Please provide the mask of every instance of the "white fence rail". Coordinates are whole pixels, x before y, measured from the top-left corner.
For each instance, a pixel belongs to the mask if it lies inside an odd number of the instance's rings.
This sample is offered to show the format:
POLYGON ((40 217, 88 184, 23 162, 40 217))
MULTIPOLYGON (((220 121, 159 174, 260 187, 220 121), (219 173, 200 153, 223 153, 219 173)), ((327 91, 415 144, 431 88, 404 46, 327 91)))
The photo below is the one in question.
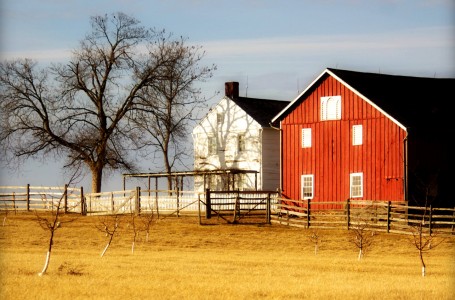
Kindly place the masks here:
MULTIPOLYGON (((205 192, 189 191, 143 190, 139 188, 129 190, 97 193, 83 193, 83 188, 65 187, 36 187, 29 185, 25 186, 0 186, 0 210, 53 210, 58 207, 66 212, 72 212, 86 214, 120 214, 136 212, 149 212, 153 211, 159 214, 176 214, 185 213, 194 214, 198 213, 205 214, 207 201, 205 192)), ((211 209, 215 211, 254 210, 267 210, 266 198, 270 196, 270 192, 253 192, 210 192, 211 202, 211 209)), ((276 207, 278 194, 273 193, 272 210, 276 207)))
POLYGON ((0 210, 47 210, 52 211, 59 207, 66 212, 81 212, 82 191, 81 188, 77 188, 65 186, 61 187, 46 187, 25 185, 27 186, 0 186, 0 210))

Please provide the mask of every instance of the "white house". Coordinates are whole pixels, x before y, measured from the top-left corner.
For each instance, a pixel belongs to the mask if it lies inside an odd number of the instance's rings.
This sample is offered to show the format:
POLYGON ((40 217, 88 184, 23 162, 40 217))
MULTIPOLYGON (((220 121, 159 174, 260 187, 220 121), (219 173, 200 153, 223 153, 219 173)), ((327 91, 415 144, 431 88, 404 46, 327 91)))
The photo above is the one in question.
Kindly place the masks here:
POLYGON ((283 101, 239 97, 239 82, 226 82, 225 87, 225 95, 218 104, 214 106, 193 130, 192 134, 194 147, 194 170, 202 175, 195 176, 194 189, 200 191, 209 188, 213 190, 276 190, 280 185, 280 135, 278 129, 271 126, 269 121, 290 103, 283 101))

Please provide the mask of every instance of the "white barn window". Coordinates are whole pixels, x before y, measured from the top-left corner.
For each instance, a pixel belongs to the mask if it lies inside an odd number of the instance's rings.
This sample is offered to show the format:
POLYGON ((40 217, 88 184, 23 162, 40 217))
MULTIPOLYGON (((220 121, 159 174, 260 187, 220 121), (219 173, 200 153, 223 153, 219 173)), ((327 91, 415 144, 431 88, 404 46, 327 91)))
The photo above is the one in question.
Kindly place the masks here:
POLYGON ((350 197, 353 198, 359 197, 363 197, 363 173, 351 173, 350 176, 350 197))
POLYGON ((303 128, 302 131, 302 148, 311 148, 312 146, 312 133, 311 128, 303 128))
POLYGON ((301 195, 302 199, 312 199, 314 196, 314 175, 302 175, 301 178, 301 195))
POLYGON ((353 145, 362 145, 363 143, 363 129, 362 125, 354 125, 352 128, 352 137, 353 145))
POLYGON ((321 121, 330 120, 340 120, 341 118, 341 96, 330 96, 328 97, 321 97, 321 121))

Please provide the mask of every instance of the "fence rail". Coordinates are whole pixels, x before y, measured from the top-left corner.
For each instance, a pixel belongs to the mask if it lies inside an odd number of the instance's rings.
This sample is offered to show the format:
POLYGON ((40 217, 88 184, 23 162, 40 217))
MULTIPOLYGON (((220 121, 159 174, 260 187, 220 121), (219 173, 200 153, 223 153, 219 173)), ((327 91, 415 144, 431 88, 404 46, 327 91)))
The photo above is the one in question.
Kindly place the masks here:
POLYGON ((274 212, 271 216, 271 222, 275 223, 308 228, 320 228, 324 229, 344 227, 348 229, 360 224, 367 225, 369 230, 398 233, 409 233, 409 229, 415 226, 422 225, 430 235, 436 231, 442 234, 455 234, 455 208, 441 208, 410 206, 403 202, 382 201, 349 200, 342 202, 317 202, 309 200, 293 200, 280 198, 274 208, 274 212), (336 208, 328 209, 323 208, 328 206, 336 208))
POLYGON ((435 231, 446 234, 455 234, 455 208, 441 208, 410 206, 403 202, 382 201, 349 200, 342 202, 335 202, 303 200, 296 200, 280 198, 278 193, 263 191, 207 191, 203 193, 194 191, 142 190, 138 187, 131 190, 97 193, 84 193, 83 188, 67 187, 44 187, 25 185, 27 186, 0 186, 0 211, 23 210, 42 210, 53 211, 58 207, 66 212, 80 213, 85 215, 139 213, 156 212, 158 217, 162 215, 198 214, 201 220, 201 213, 207 219, 211 218, 213 212, 221 217, 225 214, 233 214, 233 220, 242 215, 247 215, 251 212, 262 213, 265 217, 266 222, 309 228, 338 228, 343 227, 348 229, 361 223, 367 223, 370 230, 397 233, 407 233, 412 226, 423 225, 430 234, 435 231))
POLYGON ((75 211, 80 212, 81 207, 80 206, 83 201, 83 192, 82 188, 77 188, 65 186, 61 187, 46 187, 25 185, 27 186, 0 186, 0 210, 56 210, 58 203, 65 212, 75 211))

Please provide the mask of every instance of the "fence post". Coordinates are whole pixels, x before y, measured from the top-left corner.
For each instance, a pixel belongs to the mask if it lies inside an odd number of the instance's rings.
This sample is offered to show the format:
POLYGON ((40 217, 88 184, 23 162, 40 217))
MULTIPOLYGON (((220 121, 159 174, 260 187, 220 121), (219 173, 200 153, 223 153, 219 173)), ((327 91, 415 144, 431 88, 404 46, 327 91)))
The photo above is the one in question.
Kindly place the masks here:
POLYGON ((387 210, 387 233, 389 233, 390 229, 390 224, 391 208, 391 201, 388 201, 387 210))
POLYGON ((240 217, 240 199, 239 192, 238 190, 235 198, 234 209, 233 223, 236 223, 238 218, 240 217))
POLYGON ((451 227, 452 235, 454 233, 455 221, 455 206, 454 208, 452 222, 452 229, 451 227))
POLYGON ((27 184, 26 189, 26 206, 28 212, 30 209, 30 184, 27 184))
POLYGON ((177 213, 177 217, 179 217, 179 205, 180 207, 179 203, 180 205, 179 200, 179 189, 177 177, 176 178, 176 197, 177 213))
POLYGON ((136 214, 140 214, 141 210, 140 204, 141 205, 140 201, 140 197, 141 189, 140 187, 136 187, 135 202, 135 210, 136 214))
POLYGON ((198 211, 199 225, 202 225, 201 214, 201 207, 200 203, 201 201, 200 197, 200 193, 198 193, 198 211))
POLYGON ((158 178, 155 178, 155 203, 157 214, 157 216, 158 220, 160 216, 159 211, 159 204, 158 195, 159 197, 158 190, 158 186, 157 188, 158 183, 156 182, 158 182, 158 178))
MULTIPOLYGON (((114 199, 114 195, 112 191, 111 193, 111 213, 114 213, 114 208, 115 210, 114 204, 115 206, 114 199)), ((125 198, 125 193, 124 196, 125 198)))
POLYGON ((211 218, 211 204, 210 193, 210 189, 206 189, 206 218, 209 219, 211 218))
POLYGON ((12 194, 13 208, 16 215, 16 209, 15 196, 15 192, 13 192, 12 194))
POLYGON ((67 196, 68 186, 66 183, 64 186, 64 196, 63 194, 64 200, 64 213, 67 213, 68 209, 67 204, 68 197, 67 196))
POLYGON ((346 205, 347 215, 347 228, 349 231, 350 225, 350 200, 348 197, 346 205))
POLYGON ((432 231, 432 205, 430 205, 429 210, 429 233, 431 237, 432 231))
POLYGON ((81 202, 80 200, 81 204, 81 215, 84 215, 84 217, 87 213, 87 208, 85 199, 83 191, 83 187, 81 186, 80 192, 81 202))
POLYGON ((311 227, 310 226, 311 212, 311 201, 309 198, 307 201, 307 228, 311 227))
POLYGON ((267 224, 270 224, 271 222, 271 198, 270 193, 267 194, 266 205, 266 220, 267 224))

